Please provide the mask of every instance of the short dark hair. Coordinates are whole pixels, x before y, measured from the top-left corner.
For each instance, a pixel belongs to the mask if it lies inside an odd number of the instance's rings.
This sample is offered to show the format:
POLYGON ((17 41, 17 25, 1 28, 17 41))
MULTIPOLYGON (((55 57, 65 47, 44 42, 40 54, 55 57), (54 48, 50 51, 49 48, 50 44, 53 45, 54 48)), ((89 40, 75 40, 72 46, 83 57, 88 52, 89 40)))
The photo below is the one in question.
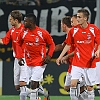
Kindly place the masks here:
POLYGON ((27 14, 25 17, 28 17, 35 25, 36 23, 36 19, 37 19, 35 15, 32 13, 27 14))
POLYGON ((21 22, 23 17, 22 14, 23 13, 21 13, 17 10, 13 10, 10 14, 13 18, 14 20, 17 19, 19 23, 21 22))
POLYGON ((89 15, 90 15, 88 10, 83 8, 79 10, 78 9, 78 13, 83 13, 84 16, 87 17, 87 21, 89 19, 89 15))
POLYGON ((71 25, 71 17, 69 16, 65 16, 67 17, 62 18, 62 23, 66 24, 68 28, 69 28, 73 27, 71 25))

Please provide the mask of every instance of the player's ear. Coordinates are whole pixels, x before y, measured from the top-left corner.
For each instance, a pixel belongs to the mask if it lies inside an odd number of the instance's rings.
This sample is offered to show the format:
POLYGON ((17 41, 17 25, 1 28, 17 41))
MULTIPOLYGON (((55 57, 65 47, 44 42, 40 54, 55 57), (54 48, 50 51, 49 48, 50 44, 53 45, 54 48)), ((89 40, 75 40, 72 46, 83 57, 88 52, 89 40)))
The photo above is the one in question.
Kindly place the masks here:
POLYGON ((16 22, 19 22, 17 21, 19 20, 15 19, 16 22))
POLYGON ((64 27, 66 27, 66 24, 63 24, 64 27))
POLYGON ((84 17, 84 20, 87 21, 87 17, 84 17))

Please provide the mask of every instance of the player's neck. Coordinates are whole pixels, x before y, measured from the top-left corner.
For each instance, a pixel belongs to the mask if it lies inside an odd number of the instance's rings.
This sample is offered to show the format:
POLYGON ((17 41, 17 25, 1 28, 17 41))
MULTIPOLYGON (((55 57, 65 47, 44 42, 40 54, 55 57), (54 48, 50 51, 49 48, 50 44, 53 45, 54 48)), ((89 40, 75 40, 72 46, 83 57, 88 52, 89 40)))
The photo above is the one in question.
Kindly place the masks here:
POLYGON ((36 27, 36 25, 34 25, 29 28, 30 30, 34 30, 36 27))
POLYGON ((17 23, 15 27, 18 28, 21 26, 21 23, 18 23, 18 25, 17 23))
POLYGON ((71 28, 67 28, 66 31, 67 34, 69 32, 71 28))
POLYGON ((88 23, 87 22, 80 25, 82 29, 83 28, 87 28, 88 27, 88 23))

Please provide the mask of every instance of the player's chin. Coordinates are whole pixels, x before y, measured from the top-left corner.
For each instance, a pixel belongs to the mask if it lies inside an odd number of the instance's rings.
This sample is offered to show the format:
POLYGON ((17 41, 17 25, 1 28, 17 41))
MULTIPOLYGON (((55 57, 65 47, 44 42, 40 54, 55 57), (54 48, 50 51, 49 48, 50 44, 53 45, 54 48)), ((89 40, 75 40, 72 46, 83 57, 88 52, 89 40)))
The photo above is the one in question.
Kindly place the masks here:
POLYGON ((30 26, 26 25, 23 26, 26 28, 30 28, 30 26))

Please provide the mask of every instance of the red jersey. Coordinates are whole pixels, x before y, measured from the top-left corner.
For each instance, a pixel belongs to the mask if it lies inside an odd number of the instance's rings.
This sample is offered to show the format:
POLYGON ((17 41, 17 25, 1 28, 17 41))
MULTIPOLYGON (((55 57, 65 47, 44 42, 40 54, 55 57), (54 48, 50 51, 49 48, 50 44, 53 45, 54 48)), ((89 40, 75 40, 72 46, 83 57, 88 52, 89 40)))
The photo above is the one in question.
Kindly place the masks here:
MULTIPOLYGON (((49 33, 45 30, 37 26, 36 27, 34 30, 31 30, 27 29, 23 31, 25 32, 23 32, 19 35, 17 43, 18 45, 18 47, 22 45, 23 43, 25 46, 25 56, 26 62, 28 66, 39 66, 43 65, 43 60, 46 56, 46 45, 48 44, 49 46, 48 55, 52 57, 55 47, 53 40, 49 33)), ((19 53, 20 58, 22 58, 20 55, 19 53)))
MULTIPOLYGON (((71 73, 72 65, 73 57, 72 57, 68 59, 69 63, 68 72, 71 73)), ((73 43, 70 48, 71 49, 67 51, 68 54, 72 53, 75 49, 75 47, 73 43)), ((66 45, 67 43, 67 36, 66 39, 64 42, 66 45)))
POLYGON ((94 58, 94 50, 95 42, 98 44, 100 44, 100 32, 99 30, 95 25, 91 24, 88 23, 88 27, 84 29, 79 26, 81 25, 78 25, 74 27, 69 31, 67 40, 67 44, 70 44, 68 45, 75 43, 75 51, 72 64, 75 66, 77 66, 83 68, 89 68, 93 67, 92 68, 96 66, 96 65, 91 66, 92 61, 94 65, 93 59, 91 58, 94 58))
MULTIPOLYGON (((7 45, 11 40, 12 42, 13 54, 14 58, 17 58, 16 49, 16 41, 18 37, 18 34, 20 34, 24 28, 24 25, 22 23, 21 26, 19 28, 13 27, 9 30, 4 38, 2 38, 3 44, 7 45)), ((22 50, 18 50, 19 53, 22 54, 23 58, 24 56, 24 52, 22 50)))

